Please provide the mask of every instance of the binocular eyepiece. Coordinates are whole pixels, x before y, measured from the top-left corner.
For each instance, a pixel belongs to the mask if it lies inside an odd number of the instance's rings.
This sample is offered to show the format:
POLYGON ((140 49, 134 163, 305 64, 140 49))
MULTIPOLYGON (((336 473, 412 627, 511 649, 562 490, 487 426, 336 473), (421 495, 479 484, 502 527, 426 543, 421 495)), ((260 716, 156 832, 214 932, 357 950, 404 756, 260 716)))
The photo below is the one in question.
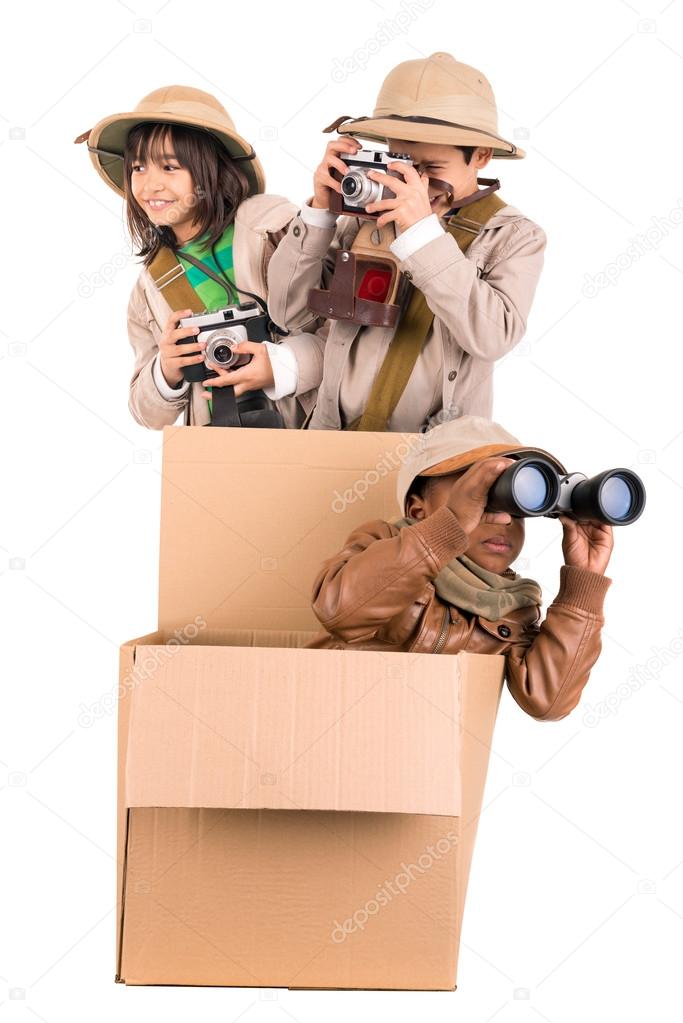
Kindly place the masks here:
POLYGON ((558 517, 562 515, 578 520, 592 520, 611 525, 623 525, 632 523, 641 515, 645 505, 645 488, 640 478, 632 471, 621 468, 607 470, 591 478, 579 473, 561 475, 549 461, 541 457, 529 456, 520 459, 506 469, 494 482, 489 491, 486 512, 506 512, 514 517, 533 517, 537 516, 558 517))

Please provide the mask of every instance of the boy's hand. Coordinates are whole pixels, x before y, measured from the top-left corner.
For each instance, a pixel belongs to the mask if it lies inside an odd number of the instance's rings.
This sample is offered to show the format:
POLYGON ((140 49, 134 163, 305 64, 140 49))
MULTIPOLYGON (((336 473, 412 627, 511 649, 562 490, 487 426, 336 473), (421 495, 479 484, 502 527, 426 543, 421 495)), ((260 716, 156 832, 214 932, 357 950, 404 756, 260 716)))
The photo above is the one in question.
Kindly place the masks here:
POLYGON ((395 192, 395 198, 389 198, 368 204, 366 208, 369 213, 386 211, 377 220, 378 229, 393 221, 403 231, 432 213, 429 192, 429 178, 427 174, 419 174, 415 167, 396 161, 387 164, 388 169, 400 172, 404 176, 398 178, 379 171, 369 171, 368 177, 395 192))
POLYGON ((492 457, 476 463, 454 481, 446 504, 455 515, 466 534, 471 534, 481 522, 489 523, 508 524, 512 517, 506 512, 492 513, 483 513, 487 503, 489 489, 493 483, 510 465, 514 464, 514 459, 506 457, 492 457))
POLYGON ((348 136, 335 139, 328 143, 322 160, 314 174, 314 196, 310 205, 316 208, 329 210, 329 199, 331 191, 341 192, 340 182, 331 176, 331 168, 336 168, 343 176, 349 169, 339 157, 342 152, 353 156, 362 146, 358 141, 348 136))
MULTIPOLYGON (((274 386, 274 377, 268 351, 263 342, 243 341, 234 346, 234 351, 239 354, 249 353, 253 356, 249 363, 234 370, 228 370, 218 369, 214 366, 208 367, 218 373, 218 377, 212 378, 207 382, 208 387, 220 387, 228 385, 234 386, 235 395, 239 396, 247 391, 274 386)), ((212 395, 210 390, 206 389, 200 392, 203 397, 210 399, 212 395)))
POLYGON ((560 515, 563 531, 562 548, 566 565, 583 569, 604 575, 613 547, 613 529, 609 525, 591 521, 577 521, 560 515))
POLYGON ((179 345, 175 343, 184 338, 195 337, 199 332, 199 328, 188 327, 178 328, 179 319, 191 316, 193 311, 185 309, 172 312, 167 321, 159 343, 159 351, 160 367, 164 377, 171 388, 176 387, 184 380, 183 367, 203 362, 203 353, 207 342, 190 343, 179 345))

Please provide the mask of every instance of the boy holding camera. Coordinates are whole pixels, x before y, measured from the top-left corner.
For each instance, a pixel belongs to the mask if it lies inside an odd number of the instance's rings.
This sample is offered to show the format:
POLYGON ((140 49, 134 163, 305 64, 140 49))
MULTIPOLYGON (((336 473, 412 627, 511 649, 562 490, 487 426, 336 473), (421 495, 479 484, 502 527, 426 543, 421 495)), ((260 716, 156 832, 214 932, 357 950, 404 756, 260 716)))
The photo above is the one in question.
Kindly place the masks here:
POLYGON ((603 521, 579 521, 562 514, 564 564, 560 570, 560 589, 541 622, 542 588, 533 580, 519 576, 509 567, 519 555, 524 541, 524 518, 486 510, 494 482, 518 459, 531 454, 552 465, 561 477, 566 472, 559 461, 541 449, 524 447, 500 426, 478 417, 464 416, 432 428, 399 471, 397 486, 399 505, 406 516, 395 522, 373 521, 354 529, 341 550, 323 564, 313 587, 313 608, 325 631, 308 644, 312 647, 455 654, 461 651, 505 655, 507 686, 522 709, 538 720, 562 719, 576 706, 600 652, 604 597, 612 580, 604 576, 613 546, 612 527, 603 521))
POLYGON ((492 158, 519 159, 525 154, 498 134, 495 101, 489 83, 480 72, 441 52, 426 59, 403 62, 390 73, 381 88, 373 118, 340 119, 326 130, 338 129, 342 136, 329 143, 314 177, 314 195, 295 217, 269 264, 269 310, 274 320, 289 330, 309 329, 324 310, 326 340, 290 352, 291 382, 321 372, 317 402, 305 425, 322 429, 367 429, 418 432, 428 423, 465 414, 492 416, 492 366, 521 340, 542 265, 546 238, 542 229, 494 194, 499 182, 476 177, 492 158), (393 258, 404 284, 397 323, 377 315, 371 324, 353 312, 363 304, 365 312, 381 279, 376 272, 351 285, 356 293, 343 295, 339 308, 311 305, 311 293, 326 296, 341 290, 341 277, 358 236, 368 219, 373 224, 362 256, 371 260, 373 244, 388 264, 393 258), (382 159, 380 168, 359 170, 380 195, 365 205, 355 200, 340 180, 370 157, 355 137, 387 144, 402 160, 382 159))

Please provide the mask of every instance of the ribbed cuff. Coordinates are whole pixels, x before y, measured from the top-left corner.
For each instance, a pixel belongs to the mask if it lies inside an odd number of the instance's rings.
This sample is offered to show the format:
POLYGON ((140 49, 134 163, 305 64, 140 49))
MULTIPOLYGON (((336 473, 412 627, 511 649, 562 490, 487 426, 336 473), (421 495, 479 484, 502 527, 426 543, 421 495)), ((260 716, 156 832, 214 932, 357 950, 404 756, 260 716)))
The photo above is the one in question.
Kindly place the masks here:
POLYGON ((587 570, 571 566, 563 565, 560 570, 560 589, 553 603, 571 606, 599 616, 603 614, 603 606, 606 593, 612 581, 609 577, 587 570))
POLYGON ((413 524, 411 528, 415 530, 429 549, 437 562, 439 571, 454 558, 465 552, 469 544, 469 537, 462 528, 456 516, 445 504, 419 523, 413 524))

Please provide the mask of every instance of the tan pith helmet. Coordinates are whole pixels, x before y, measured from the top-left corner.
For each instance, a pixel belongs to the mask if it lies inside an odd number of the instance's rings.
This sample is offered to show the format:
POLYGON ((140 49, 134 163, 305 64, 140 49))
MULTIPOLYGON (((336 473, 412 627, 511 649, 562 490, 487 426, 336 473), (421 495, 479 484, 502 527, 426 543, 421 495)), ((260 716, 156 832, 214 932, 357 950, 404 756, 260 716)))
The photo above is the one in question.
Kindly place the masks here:
POLYGON ((192 87, 172 85, 155 90, 143 98, 132 112, 111 115, 98 122, 95 127, 76 137, 75 143, 87 142, 91 159, 100 176, 118 195, 123 195, 123 154, 128 132, 139 123, 156 122, 181 125, 210 132, 221 142, 233 159, 237 160, 248 181, 250 195, 261 193, 265 190, 265 176, 262 166, 250 144, 237 133, 233 122, 226 110, 213 95, 192 87))
POLYGON ((405 499, 412 483, 419 476, 439 476, 465 469, 477 462, 495 456, 513 454, 518 457, 539 456, 549 461, 561 475, 566 474, 566 469, 556 457, 542 448, 522 445, 519 440, 498 424, 482 417, 465 415, 440 424, 425 432, 399 470, 397 480, 397 497, 400 510, 404 513, 405 499))
POLYGON ((522 159, 526 154, 514 144, 499 135, 497 108, 491 85, 481 72, 444 52, 437 52, 427 58, 405 61, 393 69, 383 82, 372 117, 338 119, 333 127, 341 133, 384 143, 389 137, 408 141, 460 146, 491 147, 495 158, 522 159))

